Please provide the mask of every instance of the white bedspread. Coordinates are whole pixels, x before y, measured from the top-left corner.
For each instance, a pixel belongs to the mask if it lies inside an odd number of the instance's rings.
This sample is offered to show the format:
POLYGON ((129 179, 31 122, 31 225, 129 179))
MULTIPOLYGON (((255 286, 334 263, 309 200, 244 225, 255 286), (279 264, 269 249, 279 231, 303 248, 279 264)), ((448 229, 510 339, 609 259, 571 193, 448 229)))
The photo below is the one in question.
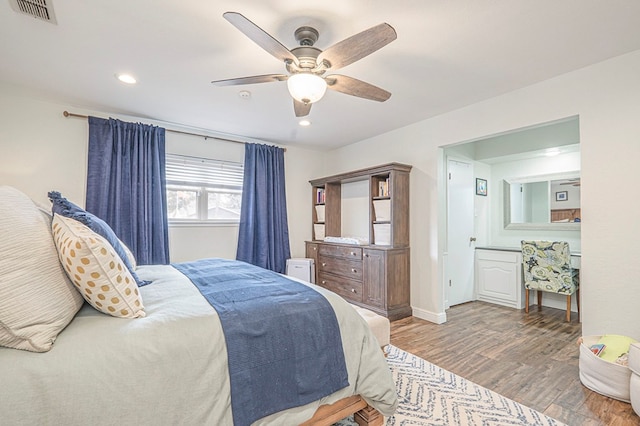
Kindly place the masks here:
MULTIPOLYGON (((98 312, 86 304, 65 330, 60 334, 51 351, 44 353, 35 353, 0 347, 0 425, 232 425, 225 341, 217 314, 185 276, 170 266, 141 266, 137 271, 141 279, 156 281, 140 289, 147 314, 146 318, 130 319, 114 318, 98 312)), ((257 421, 255 425, 295 425, 311 417, 319 405, 333 402, 350 395, 361 394, 368 403, 386 415, 392 414, 398 404, 392 376, 382 354, 365 321, 339 296, 312 285, 327 298, 334 308, 341 329, 350 386, 314 403, 277 413, 257 421)))

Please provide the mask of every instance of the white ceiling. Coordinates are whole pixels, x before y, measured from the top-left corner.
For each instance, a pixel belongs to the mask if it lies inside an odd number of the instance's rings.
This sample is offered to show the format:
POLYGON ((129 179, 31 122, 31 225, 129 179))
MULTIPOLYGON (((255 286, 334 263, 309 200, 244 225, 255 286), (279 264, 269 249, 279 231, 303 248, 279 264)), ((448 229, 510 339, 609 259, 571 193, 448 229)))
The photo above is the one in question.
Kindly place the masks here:
POLYGON ((12 11, 8 0, 0 0, 0 82, 27 88, 33 95, 69 104, 69 109, 79 108, 152 119, 282 144, 329 148, 345 145, 632 51, 640 49, 640 1, 634 0, 311 0, 176 1, 166 0, 52 0, 57 26, 12 11), (331 91, 310 110, 311 127, 299 127, 285 82, 223 87, 211 86, 211 80, 285 72, 284 66, 221 17, 226 10, 240 12, 289 48, 297 46, 292 32, 301 25, 311 25, 321 32, 316 47, 321 49, 384 21, 393 26, 399 37, 386 47, 339 71, 383 88, 393 93, 388 102, 378 103, 331 91), (128 87, 113 78, 117 72, 132 72, 140 83, 128 87), (253 94, 249 100, 242 99, 238 94, 243 88, 253 94))

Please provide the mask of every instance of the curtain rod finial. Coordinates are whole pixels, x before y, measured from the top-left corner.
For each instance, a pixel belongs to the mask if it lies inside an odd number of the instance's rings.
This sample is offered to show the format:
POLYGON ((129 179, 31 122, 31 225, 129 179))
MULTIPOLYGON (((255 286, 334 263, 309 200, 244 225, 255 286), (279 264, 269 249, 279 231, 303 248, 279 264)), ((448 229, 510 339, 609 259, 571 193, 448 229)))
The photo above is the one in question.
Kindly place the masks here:
POLYGON ((63 114, 65 117, 69 117, 69 115, 70 115, 68 111, 65 110, 63 113, 63 114))

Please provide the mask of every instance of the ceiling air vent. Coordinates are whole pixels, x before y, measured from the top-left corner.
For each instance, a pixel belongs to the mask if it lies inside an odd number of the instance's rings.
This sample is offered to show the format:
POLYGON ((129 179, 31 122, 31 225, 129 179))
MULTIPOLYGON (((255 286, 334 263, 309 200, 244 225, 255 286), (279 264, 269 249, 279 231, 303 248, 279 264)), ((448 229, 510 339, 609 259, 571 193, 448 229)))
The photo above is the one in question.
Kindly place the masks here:
POLYGON ((8 0, 14 10, 17 12, 55 24, 57 23, 51 2, 50 0, 8 0))

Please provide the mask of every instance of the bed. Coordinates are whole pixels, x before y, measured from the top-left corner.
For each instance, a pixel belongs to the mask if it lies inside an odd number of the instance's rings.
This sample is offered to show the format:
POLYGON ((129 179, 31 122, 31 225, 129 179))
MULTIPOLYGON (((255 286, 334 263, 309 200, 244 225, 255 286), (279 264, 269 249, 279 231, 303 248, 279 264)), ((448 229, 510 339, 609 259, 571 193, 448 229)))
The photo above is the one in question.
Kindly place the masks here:
MULTIPOLYGON (((136 289, 144 305, 144 314, 134 318, 115 318, 99 311, 71 293, 63 295, 63 302, 50 302, 29 312, 39 312, 66 303, 78 305, 77 313, 71 314, 68 324, 57 325, 60 330, 49 348, 41 352, 0 346, 0 410, 2 423, 14 425, 42 425, 53 424, 76 425, 146 424, 233 425, 226 343, 218 313, 186 276, 170 265, 138 266, 135 270, 140 279, 152 283, 136 289)), ((383 355, 366 323, 349 304, 335 294, 311 284, 302 283, 323 295, 334 311, 339 327, 349 385, 310 403, 271 414, 254 422, 260 425, 329 424, 357 411, 357 419, 365 424, 381 424, 383 415, 392 415, 398 403, 394 383, 383 355)), ((6 337, 12 318, 7 319, 7 298, 17 292, 7 293, 7 287, 18 286, 15 275, 18 262, 25 263, 27 268, 42 268, 45 256, 51 257, 51 247, 45 247, 47 238, 38 248, 31 242, 29 255, 5 255, 15 251, 15 244, 24 244, 24 228, 21 238, 10 238, 16 227, 15 220, 25 222, 25 210, 31 208, 24 195, 0 187, 0 222, 3 238, 0 249, 5 252, 0 264, 0 337, 6 337)), ((43 280, 41 276, 23 276, 24 283, 38 295, 52 291, 55 270, 43 280)), ((42 211, 37 212, 43 223, 50 221, 42 211)), ((63 284, 55 293, 65 293, 63 284)), ((62 316, 57 312, 52 323, 62 316)), ((31 211, 33 223, 36 214, 31 211)))

